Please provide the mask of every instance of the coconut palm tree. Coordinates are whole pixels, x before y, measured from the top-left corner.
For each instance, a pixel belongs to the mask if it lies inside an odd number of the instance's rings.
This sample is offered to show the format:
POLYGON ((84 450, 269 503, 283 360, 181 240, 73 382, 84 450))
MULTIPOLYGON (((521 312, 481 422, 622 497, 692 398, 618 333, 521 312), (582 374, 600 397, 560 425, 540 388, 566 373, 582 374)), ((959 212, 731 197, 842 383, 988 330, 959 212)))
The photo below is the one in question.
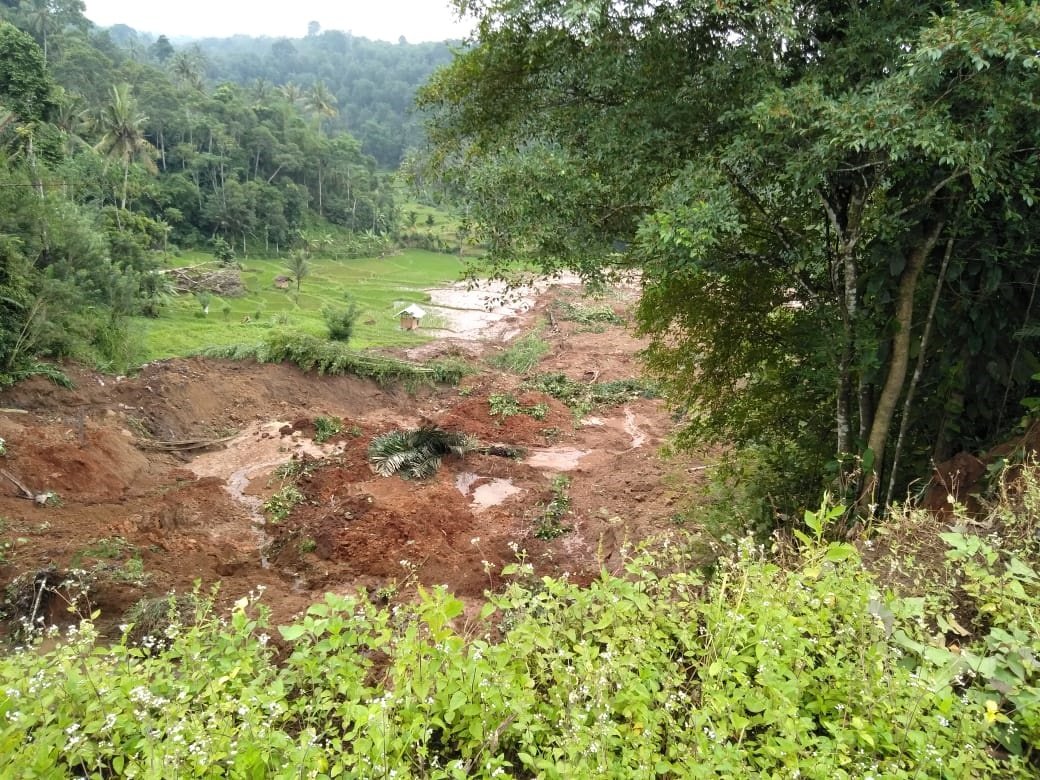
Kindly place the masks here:
POLYGON ((203 73, 205 66, 205 57, 198 48, 194 47, 189 50, 178 51, 170 60, 170 67, 175 77, 181 82, 200 92, 203 87, 203 73))
POLYGON ((126 209, 129 170, 132 163, 137 162, 151 173, 158 173, 154 160, 158 152, 145 136, 143 128, 147 117, 139 111, 128 83, 111 87, 111 101, 103 107, 99 118, 98 125, 103 134, 95 149, 112 161, 117 161, 122 164, 124 172, 121 209, 126 209))
POLYGON ((323 81, 316 81, 312 87, 306 98, 306 108, 315 115, 319 128, 323 119, 328 119, 336 116, 338 112, 336 107, 337 99, 331 92, 323 81))
POLYGON ((300 103, 304 97, 304 91, 299 85, 292 81, 288 81, 283 85, 278 88, 278 90, 287 103, 294 106, 300 103))
POLYGON ((44 61, 46 64, 48 57, 48 34, 55 29, 54 9, 52 7, 51 0, 30 0, 22 5, 26 13, 26 22, 31 31, 37 35, 41 43, 44 61))
POLYGON ((453 454, 461 457, 478 446, 472 438, 463 433, 446 431, 436 426, 429 425, 413 430, 396 430, 374 438, 368 447, 368 458, 375 471, 383 477, 398 473, 410 478, 423 479, 430 477, 437 471, 444 455, 453 454))
POLYGON ((299 294, 302 281, 310 272, 309 257, 309 253, 304 249, 296 249, 290 252, 285 266, 295 280, 297 294, 299 294))
POLYGON ((93 120, 89 111, 85 108, 83 97, 69 92, 58 86, 55 91, 55 100, 57 108, 52 121, 61 133, 63 138, 66 154, 70 157, 75 150, 90 146, 85 137, 93 127, 93 120))

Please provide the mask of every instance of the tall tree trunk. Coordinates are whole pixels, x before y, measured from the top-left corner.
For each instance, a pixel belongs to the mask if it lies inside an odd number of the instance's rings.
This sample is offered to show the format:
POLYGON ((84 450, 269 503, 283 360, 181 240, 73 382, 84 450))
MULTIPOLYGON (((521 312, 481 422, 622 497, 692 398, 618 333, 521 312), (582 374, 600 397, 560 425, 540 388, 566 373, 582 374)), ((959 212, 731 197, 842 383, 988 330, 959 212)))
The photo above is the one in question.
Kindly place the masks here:
POLYGON ((945 224, 941 219, 935 222, 924 239, 911 252, 899 282, 894 318, 898 328, 892 340, 891 351, 886 379, 878 398, 873 421, 867 441, 867 447, 873 454, 873 463, 870 473, 866 475, 866 480, 858 502, 861 510, 875 504, 881 466, 895 410, 904 387, 909 361, 914 299, 921 270, 934 247, 945 224))
POLYGON ((317 173, 318 193, 319 215, 323 217, 323 190, 322 167, 319 161, 317 173))
POLYGON ((865 193, 856 185, 851 190, 843 191, 834 186, 829 193, 821 189, 818 193, 828 218, 827 227, 834 230, 835 252, 837 269, 832 275, 832 283, 839 298, 842 324, 842 342, 839 363, 839 374, 835 415, 837 440, 837 457, 853 452, 852 421, 853 366, 855 358, 854 337, 859 308, 858 285, 858 264, 856 259, 865 193))
POLYGON ((921 337, 916 364, 904 401, 899 430, 889 469, 889 479, 884 503, 887 508, 893 500, 898 468, 903 446, 911 415, 913 399, 923 371, 928 344, 936 310, 955 240, 951 236, 947 242, 942 262, 936 282, 925 323, 924 331, 921 337))
POLYGON ((125 210, 127 201, 128 191, 128 183, 129 159, 124 159, 124 174, 121 205, 121 210, 125 210))

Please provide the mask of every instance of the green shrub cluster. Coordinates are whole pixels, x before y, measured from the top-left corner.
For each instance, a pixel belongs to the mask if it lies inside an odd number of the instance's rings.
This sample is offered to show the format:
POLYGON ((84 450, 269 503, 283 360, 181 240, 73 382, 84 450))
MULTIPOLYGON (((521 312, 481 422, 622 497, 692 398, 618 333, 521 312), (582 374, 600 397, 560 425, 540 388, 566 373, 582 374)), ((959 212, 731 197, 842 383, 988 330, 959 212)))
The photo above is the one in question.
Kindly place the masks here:
POLYGON ((571 510, 571 500, 568 492, 570 485, 570 478, 564 474, 558 474, 553 479, 551 487, 553 497, 544 508, 537 520, 534 535, 544 541, 550 541, 561 536, 572 529, 563 522, 571 510))
POLYGON ((492 416, 499 416, 505 418, 522 414, 530 416, 537 420, 543 420, 548 416, 549 408, 546 403, 536 403, 528 406, 522 405, 518 399, 512 394, 504 394, 494 393, 488 396, 489 411, 492 416))
POLYGON ((293 483, 283 487, 262 504, 264 511, 271 523, 278 523, 286 519, 290 514, 295 506, 305 501, 305 496, 293 483))
POLYGON ((322 315, 328 329, 329 339, 345 343, 350 341, 353 335, 357 321, 361 313, 361 308, 356 302, 350 301, 345 307, 335 307, 327 306, 322 309, 322 315))
POLYGON ((542 336, 540 330, 535 330, 516 340, 506 349, 488 359, 489 364, 502 370, 517 374, 525 374, 533 369, 536 364, 549 352, 549 345, 542 336))
MULTIPOLYGON (((586 588, 553 577, 535 581, 527 564, 505 567, 513 582, 460 632, 463 604, 440 588, 420 591, 417 603, 385 609, 367 599, 331 595, 279 632, 289 647, 276 661, 262 605, 244 597, 225 620, 207 612, 133 644, 101 645, 87 620, 50 649, 31 648, 0 657, 0 751, 21 776, 498 778, 713 778, 717 777, 888 778, 1034 777, 1037 702, 1024 694, 1037 673, 980 697, 986 679, 951 679, 948 659, 906 650, 908 640, 929 646, 923 622, 905 615, 905 603, 882 594, 849 545, 811 546, 794 568, 781 568, 748 544, 706 579, 672 550, 629 562, 624 577, 603 576, 586 588), (1017 747, 1004 739, 1011 726, 1019 730, 1017 747)), ((1040 619, 1034 573, 1014 604, 1020 629, 1040 619)), ((993 673, 1013 657, 994 633, 994 653, 1004 653, 993 673)), ((1040 653, 1035 629, 1020 640, 1040 653)))
POLYGON ((562 319, 575 322, 587 326, 621 325, 625 322, 610 305, 574 304, 563 300, 558 307, 562 319))
POLYGON ((343 429, 343 422, 341 418, 334 416, 323 416, 315 417, 314 422, 315 430, 314 441, 318 443, 323 443, 340 433, 343 429))
POLYGON ((309 334, 289 331, 279 331, 268 335, 262 342, 209 348, 200 353, 207 357, 240 360, 254 360, 259 363, 292 362, 305 371, 315 371, 322 375, 339 375, 350 374, 384 383, 394 382, 455 384, 470 371, 469 366, 461 360, 445 359, 424 364, 419 364, 384 356, 367 354, 350 349, 344 343, 324 340, 309 334))
POLYGON ((559 400, 580 415, 584 415, 597 408, 621 405, 642 398, 658 398, 658 391, 655 385, 645 380, 632 378, 599 383, 589 383, 573 380, 562 373, 543 373, 535 376, 525 383, 526 387, 543 392, 559 400))

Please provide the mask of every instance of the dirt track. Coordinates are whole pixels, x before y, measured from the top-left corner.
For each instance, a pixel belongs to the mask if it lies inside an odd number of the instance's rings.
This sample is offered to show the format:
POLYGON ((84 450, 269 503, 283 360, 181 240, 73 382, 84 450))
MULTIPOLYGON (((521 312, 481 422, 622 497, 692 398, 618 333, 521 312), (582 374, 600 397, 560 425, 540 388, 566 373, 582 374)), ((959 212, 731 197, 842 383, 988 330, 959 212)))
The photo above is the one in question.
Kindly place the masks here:
MULTIPOLYGON (((76 390, 63 390, 43 380, 32 380, 0 395, 0 416, 0 431, 9 452, 0 465, 36 492, 55 491, 61 505, 36 507, 6 478, 0 486, 0 544, 7 544, 0 580, 4 586, 23 573, 74 566, 95 571, 94 604, 112 624, 141 597, 220 583, 220 600, 230 601, 262 584, 276 620, 283 620, 330 590, 347 591, 360 586, 405 598, 414 583, 443 584, 471 599, 501 584, 497 572, 522 550, 538 570, 589 580, 603 567, 619 568, 622 549, 653 533, 669 529, 680 498, 702 474, 689 462, 662 462, 658 448, 672 427, 662 401, 646 400, 598 411, 581 423, 556 399, 517 390, 520 378, 488 370, 465 381, 462 389, 423 390, 414 395, 348 377, 307 376, 293 367, 190 359, 151 364, 136 377, 119 379, 75 371, 76 390), (373 475, 365 450, 373 435, 426 421, 473 434, 484 441, 525 446, 530 454, 522 463, 484 454, 446 460, 435 477, 423 483, 373 475), (278 525, 256 523, 260 505, 282 486, 274 468, 295 457, 324 457, 321 465, 299 481, 306 500, 278 525), (562 471, 571 476, 571 531, 548 543, 533 536, 535 515, 551 498, 551 478, 562 471), (524 404, 547 403, 545 420, 517 414, 504 420, 490 415, 488 395, 513 391, 524 404), (153 451, 144 442, 231 437, 212 449, 180 454, 153 451), (345 430, 319 449, 311 439, 317 415, 341 416, 345 430)), ((536 370, 565 372, 571 379, 600 381, 638 376, 638 341, 617 325, 594 333, 569 321, 543 333, 553 347, 536 370)), ((543 292, 527 312, 513 311, 509 328, 494 331, 498 340, 541 322, 554 297, 575 292, 556 288, 543 292)), ((504 348, 504 341, 479 342, 482 353, 504 348)), ((448 341, 422 347, 424 354, 453 348, 448 341)))

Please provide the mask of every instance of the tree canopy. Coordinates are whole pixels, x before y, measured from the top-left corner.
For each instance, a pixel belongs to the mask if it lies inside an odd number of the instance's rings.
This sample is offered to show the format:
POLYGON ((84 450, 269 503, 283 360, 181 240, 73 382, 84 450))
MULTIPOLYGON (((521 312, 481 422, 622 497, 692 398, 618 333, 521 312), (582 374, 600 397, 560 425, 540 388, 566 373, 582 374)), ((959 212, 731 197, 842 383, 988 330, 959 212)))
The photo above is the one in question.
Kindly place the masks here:
POLYGON ((153 42, 122 26, 100 31, 84 18, 80 0, 27 0, 0 4, 0 260, 0 384, 33 367, 35 358, 73 356, 122 371, 133 363, 134 339, 127 327, 127 314, 157 315, 164 299, 163 277, 155 272, 161 251, 181 247, 215 247, 220 241, 245 251, 279 254, 307 244, 303 231, 316 225, 355 233, 357 246, 387 241, 398 220, 391 176, 336 119, 348 110, 360 122, 366 116, 338 98, 320 79, 305 79, 306 87, 278 89, 262 78, 245 85, 213 80, 204 51, 194 46, 178 47, 162 36, 153 42))
POLYGON ((740 3, 711 0, 458 0, 456 6, 480 19, 475 45, 430 82, 420 100, 431 113, 429 168, 463 201, 499 269, 519 257, 534 257, 548 270, 571 266, 591 277, 633 267, 642 273, 641 327, 650 337, 649 366, 667 382, 693 436, 766 448, 792 473, 819 474, 827 468, 864 508, 884 498, 892 473, 897 491, 929 461, 991 440, 1014 424, 1037 371, 1034 296, 1040 264, 1034 244, 1038 120, 1036 105, 1040 11, 1030 3, 740 3))

